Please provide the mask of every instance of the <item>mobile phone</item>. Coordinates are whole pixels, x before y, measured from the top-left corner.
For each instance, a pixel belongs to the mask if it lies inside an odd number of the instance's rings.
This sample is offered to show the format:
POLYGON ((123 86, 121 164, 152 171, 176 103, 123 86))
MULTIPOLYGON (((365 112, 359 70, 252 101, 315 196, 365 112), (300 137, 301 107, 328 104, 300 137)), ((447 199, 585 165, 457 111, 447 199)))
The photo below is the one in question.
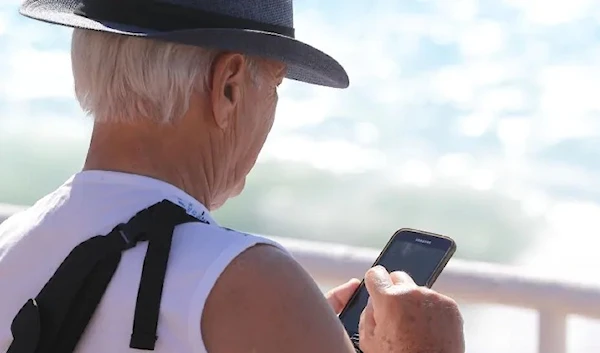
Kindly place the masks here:
MULTIPOLYGON (((373 265, 382 265, 390 272, 403 271, 410 275, 418 286, 431 287, 434 283, 456 250, 456 243, 450 238, 445 236, 407 228, 396 231, 378 257, 373 265)), ((353 340, 358 339, 358 327, 360 315, 367 304, 369 295, 363 281, 339 316, 348 333, 353 340)))

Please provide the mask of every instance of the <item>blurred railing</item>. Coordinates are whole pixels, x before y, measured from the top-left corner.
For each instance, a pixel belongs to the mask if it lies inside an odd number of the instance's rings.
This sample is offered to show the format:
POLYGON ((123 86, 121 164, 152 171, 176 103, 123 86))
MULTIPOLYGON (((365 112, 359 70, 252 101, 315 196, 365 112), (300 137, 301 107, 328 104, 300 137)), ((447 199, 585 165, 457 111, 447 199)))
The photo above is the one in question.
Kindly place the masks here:
MULTIPOLYGON (((600 286, 587 286, 542 278, 522 273, 517 268, 458 260, 452 260, 435 284, 435 289, 454 298, 460 302, 498 304, 537 310, 539 314, 539 353, 566 353, 566 320, 568 315, 577 315, 589 318, 600 319, 600 286)), ((271 237, 288 248, 295 257, 308 271, 321 286, 330 286, 342 283, 352 277, 361 278, 377 256, 378 250, 367 249, 334 244, 285 238, 271 237)), ((20 207, 0 204, 0 223, 13 213, 21 209, 20 207)))

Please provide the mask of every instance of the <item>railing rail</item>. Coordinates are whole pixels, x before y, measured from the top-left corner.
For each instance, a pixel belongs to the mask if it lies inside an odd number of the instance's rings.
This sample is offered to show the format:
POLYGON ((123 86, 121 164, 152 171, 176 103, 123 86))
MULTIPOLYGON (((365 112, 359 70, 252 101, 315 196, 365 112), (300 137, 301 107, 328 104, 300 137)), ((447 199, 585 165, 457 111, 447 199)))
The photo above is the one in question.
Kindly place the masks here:
MULTIPOLYGON (((550 279, 528 274, 515 267, 452 259, 435 284, 435 289, 462 301, 473 303, 483 303, 504 305, 525 308, 532 308, 564 314, 573 314, 591 318, 600 319, 600 286, 585 285, 550 279)), ((352 277, 361 278, 378 255, 378 250, 353 247, 343 245, 275 237, 270 237, 285 246, 319 283, 330 284, 338 284, 352 277)))
MULTIPOLYGON (((539 353, 566 353, 566 319, 568 315, 577 315, 589 318, 600 319, 600 286, 585 285, 535 276, 513 267, 458 260, 452 260, 435 284, 435 289, 453 297, 460 302, 495 304, 534 309, 539 312, 539 353)), ((285 246, 318 282, 323 285, 333 285, 341 283, 352 277, 361 278, 378 254, 377 250, 353 247, 343 245, 275 237, 271 237, 285 246)), ((0 223, 13 213, 21 209, 20 207, 0 204, 0 223)))

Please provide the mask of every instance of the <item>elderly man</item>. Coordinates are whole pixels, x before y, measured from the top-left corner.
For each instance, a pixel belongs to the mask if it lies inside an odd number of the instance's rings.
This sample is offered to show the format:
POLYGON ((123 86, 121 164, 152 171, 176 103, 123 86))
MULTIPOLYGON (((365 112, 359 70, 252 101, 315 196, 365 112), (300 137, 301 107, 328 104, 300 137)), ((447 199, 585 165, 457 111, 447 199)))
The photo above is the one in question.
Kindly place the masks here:
MULTIPOLYGON (((336 315, 359 284, 355 279, 327 294, 328 303, 313 280, 281 246, 268 239, 221 228, 209 214, 241 191, 274 121, 278 86, 285 77, 309 83, 341 88, 349 85, 345 71, 333 58, 293 38, 291 0, 218 1, 198 0, 27 0, 20 13, 35 19, 73 27, 72 60, 76 95, 83 109, 95 119, 91 142, 83 170, 28 209, 7 220, 0 227, 0 350, 12 353, 57 352, 127 352, 141 349, 168 352, 348 353, 356 351, 336 315)), ((454 301, 429 289, 417 287, 408 276, 378 267, 368 270, 365 279, 371 298, 360 322, 360 348, 367 353, 463 353, 462 318, 454 301)))

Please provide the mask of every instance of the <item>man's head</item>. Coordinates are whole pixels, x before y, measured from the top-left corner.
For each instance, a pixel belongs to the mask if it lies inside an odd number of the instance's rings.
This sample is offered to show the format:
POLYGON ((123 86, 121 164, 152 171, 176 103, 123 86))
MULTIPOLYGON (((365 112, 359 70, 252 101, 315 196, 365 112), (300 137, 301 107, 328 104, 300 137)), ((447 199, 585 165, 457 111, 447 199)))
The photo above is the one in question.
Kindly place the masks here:
POLYGON ((277 87, 285 77, 312 84, 341 88, 349 86, 348 77, 343 67, 329 55, 295 38, 292 0, 254 0, 250 2, 235 0, 151 0, 25 0, 20 9, 21 14, 34 19, 75 28, 72 46, 72 57, 76 94, 81 106, 96 120, 85 168, 128 172, 162 179, 183 189, 213 210, 241 191, 247 174, 253 166, 271 128, 277 102, 277 87))
POLYGON ((283 63, 239 54, 100 32, 75 29, 72 43, 72 60, 76 94, 82 108, 94 118, 95 125, 87 168, 118 170, 149 175, 176 183, 212 208, 218 207, 230 197, 239 193, 243 187, 246 176, 253 166, 273 123, 277 99, 277 87, 285 77, 286 67, 283 63))

